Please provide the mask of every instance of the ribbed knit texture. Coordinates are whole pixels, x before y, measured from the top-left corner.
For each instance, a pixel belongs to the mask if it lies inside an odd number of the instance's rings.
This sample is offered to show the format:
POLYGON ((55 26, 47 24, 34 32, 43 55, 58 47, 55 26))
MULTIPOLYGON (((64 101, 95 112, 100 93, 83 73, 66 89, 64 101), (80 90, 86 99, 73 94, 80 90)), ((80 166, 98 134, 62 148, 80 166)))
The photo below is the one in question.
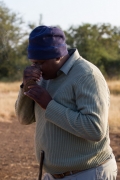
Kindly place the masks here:
POLYGON ((40 157, 40 150, 44 150, 45 154, 44 165, 44 170, 49 173, 54 174, 61 173, 74 170, 82 170, 90 168, 95 167, 100 164, 108 158, 112 151, 110 146, 108 122, 109 98, 109 92, 108 87, 105 80, 103 76, 96 66, 85 60, 80 56, 77 50, 76 50, 62 67, 57 78, 48 81, 42 80, 39 85, 43 86, 49 93, 53 99, 48 105, 46 110, 43 110, 38 104, 31 100, 27 97, 23 95, 23 91, 21 88, 19 94, 16 104, 16 113, 21 124, 29 124, 36 121, 35 145, 36 145, 36 154, 38 162, 40 157))

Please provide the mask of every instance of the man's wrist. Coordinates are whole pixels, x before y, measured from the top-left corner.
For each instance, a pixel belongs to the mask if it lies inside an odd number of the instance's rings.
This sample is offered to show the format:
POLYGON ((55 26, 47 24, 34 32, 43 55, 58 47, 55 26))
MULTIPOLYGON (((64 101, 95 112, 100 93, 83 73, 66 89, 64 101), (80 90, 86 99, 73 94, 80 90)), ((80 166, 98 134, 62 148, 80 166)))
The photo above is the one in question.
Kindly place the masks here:
POLYGON ((23 82, 20 86, 20 88, 23 88, 24 86, 23 82))

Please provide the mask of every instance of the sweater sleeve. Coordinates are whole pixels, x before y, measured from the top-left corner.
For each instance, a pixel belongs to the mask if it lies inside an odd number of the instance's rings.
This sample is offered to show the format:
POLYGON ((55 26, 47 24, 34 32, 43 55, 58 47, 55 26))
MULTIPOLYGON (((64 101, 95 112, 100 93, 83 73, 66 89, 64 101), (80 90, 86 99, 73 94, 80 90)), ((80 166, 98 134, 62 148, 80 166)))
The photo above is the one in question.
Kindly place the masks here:
POLYGON ((74 90, 77 109, 76 111, 64 106, 64 105, 60 104, 54 100, 51 101, 48 105, 46 111, 46 117, 48 120, 66 131, 84 139, 94 141, 99 141, 105 136, 107 128, 108 120, 109 99, 109 91, 107 87, 107 85, 104 79, 104 78, 97 76, 99 77, 90 74, 83 77, 82 76, 82 80, 78 78, 78 79, 75 84, 74 90))
POLYGON ((26 124, 24 125, 30 124, 34 122, 35 122, 34 107, 34 101, 29 98, 23 94, 23 90, 21 87, 19 93, 17 100, 15 104, 15 107, 16 115, 18 119, 21 124, 26 124))

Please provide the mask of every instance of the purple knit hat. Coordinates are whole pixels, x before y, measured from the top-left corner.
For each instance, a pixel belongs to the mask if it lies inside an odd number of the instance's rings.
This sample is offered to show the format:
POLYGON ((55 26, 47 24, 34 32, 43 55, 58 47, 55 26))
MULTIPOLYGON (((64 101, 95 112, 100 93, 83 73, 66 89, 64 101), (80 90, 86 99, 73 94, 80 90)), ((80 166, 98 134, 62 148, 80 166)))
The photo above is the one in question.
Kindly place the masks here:
POLYGON ((64 32, 60 29, 56 27, 40 26, 38 26, 31 32, 29 38, 28 53, 28 57, 29 59, 44 60, 52 59, 57 58, 64 56, 68 54, 67 47, 65 41, 65 37, 64 32))

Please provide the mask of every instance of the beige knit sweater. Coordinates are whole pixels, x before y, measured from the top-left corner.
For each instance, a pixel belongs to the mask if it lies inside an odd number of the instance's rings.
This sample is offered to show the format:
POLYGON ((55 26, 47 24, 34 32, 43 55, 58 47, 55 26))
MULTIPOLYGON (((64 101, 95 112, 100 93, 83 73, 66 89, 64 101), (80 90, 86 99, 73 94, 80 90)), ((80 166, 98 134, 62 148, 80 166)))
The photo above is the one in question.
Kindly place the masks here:
POLYGON ((39 105, 32 100, 25 96, 21 88, 19 94, 16 104, 16 112, 19 122, 23 124, 29 124, 36 121, 35 143, 36 149, 36 156, 39 163, 40 155, 40 150, 44 150, 45 154, 44 164, 44 168, 46 172, 53 174, 66 172, 72 170, 82 170, 97 166, 98 165, 108 158, 112 151, 110 146, 108 122, 109 98, 109 92, 108 87, 105 80, 103 76, 96 66, 85 60, 80 56, 77 50, 75 51, 68 60, 62 67, 56 79, 48 80, 49 81, 42 80, 39 85, 43 86, 49 93, 53 99, 48 105, 46 110, 42 109, 39 105))

